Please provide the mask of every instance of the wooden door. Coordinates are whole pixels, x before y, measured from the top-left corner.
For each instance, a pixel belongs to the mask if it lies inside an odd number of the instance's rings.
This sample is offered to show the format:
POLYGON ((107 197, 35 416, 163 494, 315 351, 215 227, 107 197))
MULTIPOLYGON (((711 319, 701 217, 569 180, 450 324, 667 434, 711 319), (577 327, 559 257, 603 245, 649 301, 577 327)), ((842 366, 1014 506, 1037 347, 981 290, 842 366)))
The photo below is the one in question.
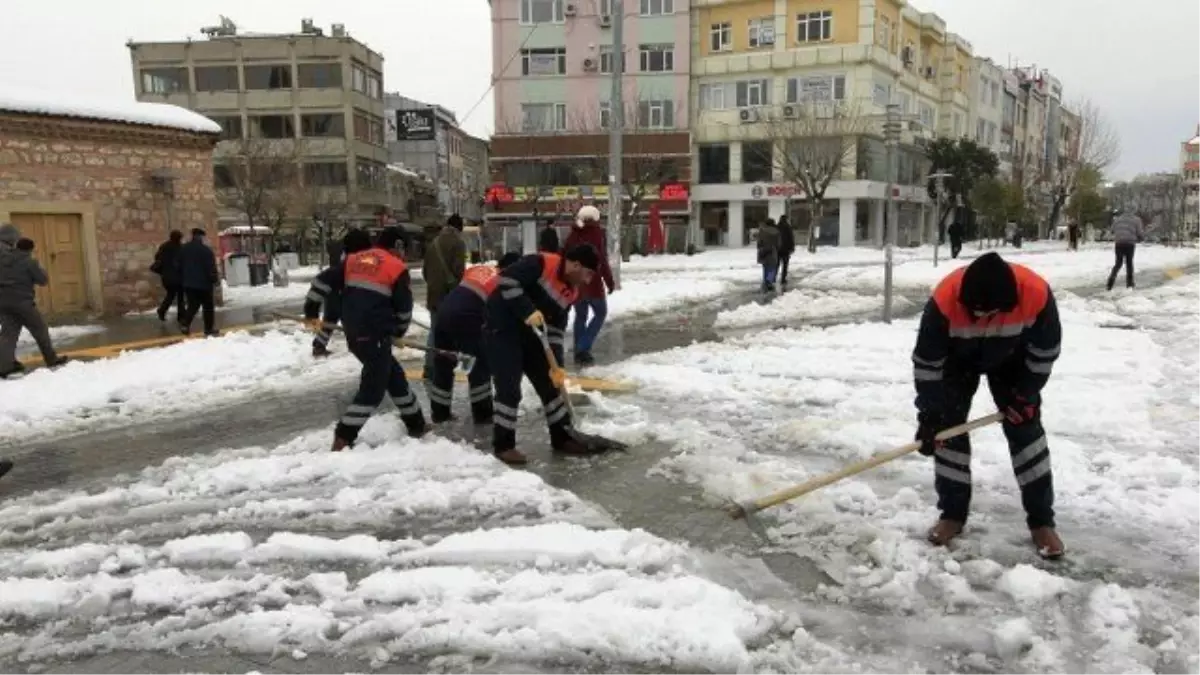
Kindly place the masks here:
POLYGON ((87 309, 86 279, 83 257, 81 218, 78 214, 27 214, 15 213, 11 215, 12 222, 21 232, 22 236, 31 239, 35 245, 34 257, 48 273, 49 285, 36 289, 36 300, 45 314, 66 314, 82 312, 87 309))

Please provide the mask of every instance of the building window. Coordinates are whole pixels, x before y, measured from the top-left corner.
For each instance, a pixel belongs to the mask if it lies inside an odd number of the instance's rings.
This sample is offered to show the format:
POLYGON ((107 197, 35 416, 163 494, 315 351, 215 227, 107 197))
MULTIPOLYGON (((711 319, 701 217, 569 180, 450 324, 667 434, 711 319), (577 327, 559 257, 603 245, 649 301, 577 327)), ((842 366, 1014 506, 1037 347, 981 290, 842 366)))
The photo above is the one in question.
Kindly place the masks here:
POLYGON ((368 119, 369 125, 368 124, 369 133, 368 142, 374 145, 381 146, 385 146, 384 127, 383 119, 373 116, 368 119))
POLYGON ((797 42, 817 42, 828 41, 832 39, 832 11, 824 10, 799 14, 797 18, 797 42))
POLYGON ((563 0, 520 0, 521 4, 520 15, 520 23, 525 24, 550 23, 562 23, 564 19, 563 0))
POLYGON ((759 80, 741 81, 736 83, 736 107, 743 108, 770 105, 770 80, 759 80))
POLYGON ((611 101, 604 101, 599 104, 599 124, 601 129, 608 129, 612 123, 611 118, 611 101))
POLYGON ((560 131, 566 130, 566 105, 562 103, 544 103, 540 104, 522 104, 522 130, 529 132, 560 131))
POLYGON ((321 162, 317 163, 305 163, 304 168, 305 185, 323 187, 335 187, 346 186, 348 182, 347 165, 343 162, 321 162))
POLYGON ((936 125, 936 111, 931 105, 924 103, 919 103, 919 117, 922 125, 929 129, 934 129, 936 125))
POLYGON ((961 113, 954 113, 952 118, 953 124, 953 138, 960 138, 963 134, 963 119, 961 113))
POLYGON ((324 113, 320 114, 301 114, 301 136, 306 137, 345 137, 344 118, 343 113, 324 113))
POLYGON ((638 105, 638 127, 644 129, 667 129, 674 128, 674 110, 673 101, 641 101, 638 105))
POLYGON ((386 168, 384 164, 359 157, 355 159, 356 169, 356 180, 357 186, 361 189, 372 189, 379 190, 385 188, 385 178, 386 168))
MULTIPOLYGON (((613 63, 613 49, 612 45, 601 45, 599 57, 600 62, 599 64, 601 73, 612 73, 613 63)), ((627 71, 624 55, 623 53, 621 60, 623 72, 627 71)))
POLYGON ((373 99, 380 99, 382 96, 382 78, 380 74, 357 63, 352 63, 352 89, 355 91, 373 99))
POLYGON ((748 22, 748 44, 750 48, 759 48, 773 45, 775 41, 775 25, 773 17, 762 17, 764 18, 750 19, 748 22))
POLYGON ((877 82, 873 84, 872 99, 874 104, 880 106, 886 106, 890 103, 891 97, 891 86, 877 82))
POLYGON ((552 48, 550 49, 521 49, 522 75, 529 76, 562 75, 566 73, 566 48, 552 48))
POLYGON ((899 98, 900 110, 901 114, 909 114, 912 109, 912 96, 909 92, 900 91, 898 98, 899 98))
POLYGON ((767 182, 772 180, 773 155, 774 143, 770 141, 758 141, 754 142, 743 142, 742 149, 742 182, 767 182))
POLYGON ((990 147, 994 145, 995 141, 996 132, 997 128, 995 123, 990 122, 987 124, 986 139, 986 144, 990 147))
POLYGON ((166 94, 188 90, 188 72, 186 68, 156 68, 154 69, 142 69, 141 74, 142 89, 143 93, 166 94))
POLYGON ((222 130, 220 137, 223 140, 241 140, 243 137, 243 129, 242 118, 239 116, 214 116, 209 118, 220 125, 222 130))
POLYGON ((317 64, 299 64, 296 69, 300 88, 331 88, 338 89, 342 88, 342 69, 341 64, 333 63, 321 63, 317 64))
POLYGON ((611 17, 613 13, 612 8, 612 0, 601 0, 600 5, 600 10, 599 14, 602 16, 611 17))
POLYGON ((640 54, 640 71, 645 72, 668 72, 674 70, 674 44, 652 44, 650 45, 641 45, 639 50, 640 54))
POLYGON ((842 101, 845 97, 845 77, 841 75, 823 75, 798 78, 791 78, 787 80, 787 89, 786 93, 787 103, 842 101))
POLYGON ((227 189, 235 187, 236 183, 234 175, 230 167, 223 164, 213 164, 213 179, 214 187, 218 189, 227 189))
POLYGON ((247 90, 259 90, 290 89, 292 85, 292 70, 290 65, 258 65, 254 66, 244 66, 245 85, 247 90))
POLYGON ((726 96, 727 86, 723 83, 717 83, 713 84, 699 84, 699 106, 701 110, 725 110, 728 106, 726 96))
POLYGON ((198 92, 235 91, 240 89, 237 66, 219 66, 197 67, 194 70, 195 85, 198 92))
POLYGON ((888 17, 884 16, 878 16, 879 20, 877 25, 876 38, 876 44, 891 52, 892 38, 892 24, 888 17))
POLYGON ((672 14, 674 13, 674 0, 640 0, 640 16, 654 16, 672 14))
POLYGON ((991 85, 991 94, 993 108, 998 105, 999 99, 999 84, 994 81, 991 85))
POLYGON ((252 137, 272 139, 285 139, 296 138, 293 116, 289 115, 263 115, 250 117, 250 129, 252 137))
POLYGON ((732 50, 732 25, 728 22, 712 24, 710 28, 710 51, 714 52, 727 51, 732 50))
POLYGON ((729 182, 730 170, 730 147, 726 144, 700 144, 698 148, 699 182, 703 184, 723 184, 729 182))

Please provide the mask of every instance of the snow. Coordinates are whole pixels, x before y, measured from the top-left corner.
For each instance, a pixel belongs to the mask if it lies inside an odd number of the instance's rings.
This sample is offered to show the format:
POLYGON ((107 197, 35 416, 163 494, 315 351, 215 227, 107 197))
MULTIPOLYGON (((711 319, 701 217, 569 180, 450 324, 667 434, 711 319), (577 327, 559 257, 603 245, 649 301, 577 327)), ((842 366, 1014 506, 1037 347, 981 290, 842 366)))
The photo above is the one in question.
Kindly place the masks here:
MULTIPOLYGON (((1057 565, 1038 560, 1025 529, 1005 441, 997 426, 973 433, 974 510, 964 537, 947 550, 928 546, 923 535, 936 518, 930 461, 913 454, 763 513, 773 547, 814 561, 835 583, 821 584, 806 599, 822 623, 805 629, 833 649, 881 664, 864 670, 954 670, 1104 672, 1197 669, 1196 570, 1200 560, 1200 475, 1195 458, 1200 424, 1199 279, 1192 274, 1158 287, 1083 296, 1059 288, 1065 345, 1045 393, 1044 415, 1054 466, 1059 524, 1068 550, 1068 561, 1057 565)), ((650 470, 650 475, 700 486, 714 503, 766 495, 910 441, 914 428, 910 356, 917 319, 872 323, 774 330, 635 357, 623 363, 594 369, 594 375, 632 381, 640 387, 621 426, 670 446, 671 451, 650 470)), ((1062 283, 1083 282, 1081 254, 1029 254, 1033 267, 1062 283)), ((1195 256, 1146 246, 1143 267, 1190 264, 1195 256)), ((976 417, 993 407, 983 386, 973 405, 976 417)), ((1099 286, 1093 264, 1088 287, 1099 286)))
MULTIPOLYGON (((49 330, 51 339, 56 346, 68 343, 85 336, 104 332, 105 328, 99 325, 63 325, 59 326, 51 326, 49 330)), ((19 336, 17 345, 18 349, 30 349, 36 346, 31 334, 26 330, 19 336)))
MULTIPOLYGON (((778 324, 790 321, 813 321, 855 315, 877 314, 883 306, 884 300, 883 295, 866 295, 842 291, 817 291, 802 288, 784 293, 768 303, 762 304, 751 302, 731 310, 719 312, 714 325, 718 328, 745 328, 770 324, 778 324)), ((894 308, 900 312, 913 304, 903 298, 894 298, 894 308)))
POLYGON ((759 669, 792 641, 797 620, 700 575, 691 549, 638 530, 620 529, 595 508, 527 473, 510 470, 486 454, 446 440, 400 440, 400 421, 376 418, 369 422, 355 451, 337 455, 327 452, 328 430, 314 431, 275 448, 245 448, 174 459, 108 485, 101 493, 65 492, 9 499, 0 510, 0 663, 86 657, 111 651, 210 648, 251 655, 326 656, 361 660, 364 666, 420 656, 548 663, 573 670, 593 664, 637 664, 637 670, 727 671, 759 669), (434 523, 426 536, 383 535, 400 519, 406 533, 434 523), (492 523, 442 535, 436 530, 464 522, 492 523), (129 565, 109 563, 120 555, 129 565))
POLYGON ((217 123, 195 112, 169 104, 141 102, 130 99, 100 98, 81 96, 77 90, 57 92, 16 89, 6 86, 0 97, 0 110, 21 113, 71 117, 116 122, 155 127, 169 128, 201 133, 216 134, 222 130, 217 123))

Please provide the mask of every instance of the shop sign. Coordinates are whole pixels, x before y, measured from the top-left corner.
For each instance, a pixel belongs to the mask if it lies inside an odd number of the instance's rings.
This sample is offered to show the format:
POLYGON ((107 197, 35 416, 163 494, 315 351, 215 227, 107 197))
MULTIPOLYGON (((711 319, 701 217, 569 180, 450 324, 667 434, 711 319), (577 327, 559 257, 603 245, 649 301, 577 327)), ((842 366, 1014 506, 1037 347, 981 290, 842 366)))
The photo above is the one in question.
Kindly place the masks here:
POLYGON ((759 199, 775 197, 797 197, 802 196, 802 192, 796 185, 789 183, 783 184, 756 184, 751 186, 750 193, 752 199, 759 199))

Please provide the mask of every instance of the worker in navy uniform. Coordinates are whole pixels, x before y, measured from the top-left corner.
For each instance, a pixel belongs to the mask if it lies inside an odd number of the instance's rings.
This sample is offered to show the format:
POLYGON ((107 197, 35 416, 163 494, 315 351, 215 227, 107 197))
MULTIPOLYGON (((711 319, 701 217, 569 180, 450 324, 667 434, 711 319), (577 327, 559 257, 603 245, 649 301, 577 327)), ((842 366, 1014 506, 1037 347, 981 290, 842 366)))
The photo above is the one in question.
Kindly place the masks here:
MULTIPOLYGON (((341 318, 341 294, 332 292, 334 276, 340 276, 343 272, 338 266, 334 265, 322 271, 312 280, 306 299, 306 308, 309 303, 314 303, 318 306, 323 306, 322 316, 319 322, 309 322, 316 334, 313 340, 312 349, 313 357, 325 357, 329 355, 328 344, 341 318)), ((372 248, 371 237, 366 231, 354 227, 342 239, 342 262, 348 255, 372 248)))
POLYGON ((935 481, 940 517, 927 536, 934 545, 946 545, 961 533, 966 522, 972 496, 969 437, 965 434, 939 443, 934 437, 939 430, 966 422, 981 376, 985 376, 993 401, 1004 414, 1002 425, 1033 543, 1041 557, 1058 558, 1065 550, 1055 528, 1054 495, 1049 449, 1040 417, 1041 394, 1060 351, 1061 326, 1053 294, 1047 282, 1027 267, 1007 262, 995 253, 988 253, 950 274, 938 284, 925 307, 913 356, 919 427, 916 438, 922 442, 921 453, 934 456, 935 481))
MULTIPOLYGON (((410 437, 420 437, 429 430, 425 417, 400 365, 392 353, 393 341, 407 332, 412 316, 413 303, 408 266, 396 253, 396 247, 401 238, 399 228, 387 228, 379 234, 372 248, 348 255, 327 278, 331 292, 341 293, 343 326, 349 350, 362 364, 359 389, 336 426, 332 450, 336 452, 354 444, 362 427, 387 394, 396 405, 410 437)), ((305 318, 312 323, 317 317, 315 303, 305 303, 305 318)))
POLYGON ((598 253, 590 244, 582 244, 567 250, 564 254, 538 253, 525 256, 501 272, 486 304, 485 346, 495 386, 493 450, 498 459, 509 464, 523 464, 528 460, 516 447, 516 431, 522 376, 528 377, 541 400, 549 429, 552 448, 557 452, 569 455, 589 455, 620 447, 618 443, 600 437, 583 434, 573 428, 567 402, 560 392, 567 376, 563 367, 563 342, 570 308, 578 295, 578 289, 589 282, 601 263, 598 253), (558 365, 553 367, 549 364, 536 331, 545 330, 558 365))
MULTIPOLYGON (((504 255, 496 266, 478 265, 467 268, 460 283, 442 299, 432 327, 433 346, 438 349, 463 353, 475 357, 475 363, 468 375, 469 396, 473 421, 477 424, 489 424, 493 422, 492 381, 484 348, 483 329, 487 297, 499 282, 499 272, 522 258, 519 254, 512 252, 504 255)), ((451 413, 454 379, 454 359, 435 354, 431 381, 427 389, 432 422, 438 424, 454 419, 451 413)))

